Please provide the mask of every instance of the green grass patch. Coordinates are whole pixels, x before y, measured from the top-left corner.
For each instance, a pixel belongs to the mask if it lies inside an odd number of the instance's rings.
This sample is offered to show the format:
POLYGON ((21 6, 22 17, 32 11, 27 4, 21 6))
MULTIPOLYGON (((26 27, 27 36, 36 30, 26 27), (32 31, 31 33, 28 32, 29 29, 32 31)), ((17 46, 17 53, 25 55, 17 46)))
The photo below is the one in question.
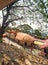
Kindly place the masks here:
POLYGON ((0 44, 2 42, 2 38, 0 38, 0 44))

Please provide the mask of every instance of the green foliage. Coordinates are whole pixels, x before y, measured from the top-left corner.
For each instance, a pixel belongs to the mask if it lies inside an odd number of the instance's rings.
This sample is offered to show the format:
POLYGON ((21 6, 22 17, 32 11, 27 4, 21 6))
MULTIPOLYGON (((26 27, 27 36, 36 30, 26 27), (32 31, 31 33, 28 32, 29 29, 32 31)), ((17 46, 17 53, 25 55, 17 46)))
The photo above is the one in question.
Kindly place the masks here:
POLYGON ((44 39, 45 39, 47 36, 48 38, 47 33, 40 32, 37 28, 35 31, 34 29, 34 34, 33 32, 34 36, 36 36, 37 38, 44 39))
POLYGON ((0 44, 2 42, 2 38, 0 38, 0 44))
POLYGON ((41 36, 41 32, 38 32, 40 31, 36 29, 34 34, 38 36, 41 36))
POLYGON ((32 35, 33 29, 27 24, 23 24, 25 25, 21 25, 16 28, 23 32, 28 34, 32 35))
POLYGON ((46 38, 47 37, 47 33, 43 33, 42 31, 41 35, 42 33, 42 37, 46 38))
POLYGON ((38 4, 41 9, 44 9, 44 7, 42 3, 38 4))
POLYGON ((16 28, 13 28, 7 27, 5 31, 10 30, 20 31, 20 32, 22 31, 16 28))
POLYGON ((17 32, 21 32, 22 31, 16 28, 11 28, 17 32))
POLYGON ((42 13, 44 17, 48 18, 48 15, 47 11, 48 13, 47 7, 48 9, 48 0, 32 0, 36 3, 37 3, 38 8, 41 13, 42 13))
POLYGON ((37 4, 38 0, 37 0, 32 0, 35 1, 37 4))

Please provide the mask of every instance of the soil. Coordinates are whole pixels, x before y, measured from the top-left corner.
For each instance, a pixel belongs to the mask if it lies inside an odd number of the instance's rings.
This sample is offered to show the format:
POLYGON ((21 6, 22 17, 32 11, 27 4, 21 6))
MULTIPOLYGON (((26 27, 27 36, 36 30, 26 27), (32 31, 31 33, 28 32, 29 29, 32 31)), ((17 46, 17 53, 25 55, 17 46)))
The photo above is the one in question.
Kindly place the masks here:
MULTIPOLYGON (((34 54, 31 53, 31 49, 30 51, 28 48, 24 49, 19 49, 15 46, 6 44, 4 43, 0 43, 0 65, 48 65, 48 59, 44 58, 45 57, 38 56, 34 54)), ((33 53, 34 51, 35 50, 32 51, 33 53)))

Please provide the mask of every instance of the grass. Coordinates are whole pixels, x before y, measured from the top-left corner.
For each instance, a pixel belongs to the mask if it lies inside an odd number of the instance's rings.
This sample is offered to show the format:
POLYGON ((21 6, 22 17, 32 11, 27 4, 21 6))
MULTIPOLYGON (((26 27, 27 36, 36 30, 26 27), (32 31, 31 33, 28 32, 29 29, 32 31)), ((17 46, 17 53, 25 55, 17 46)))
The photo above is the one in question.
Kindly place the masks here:
POLYGON ((0 44, 2 42, 2 38, 0 38, 0 44))

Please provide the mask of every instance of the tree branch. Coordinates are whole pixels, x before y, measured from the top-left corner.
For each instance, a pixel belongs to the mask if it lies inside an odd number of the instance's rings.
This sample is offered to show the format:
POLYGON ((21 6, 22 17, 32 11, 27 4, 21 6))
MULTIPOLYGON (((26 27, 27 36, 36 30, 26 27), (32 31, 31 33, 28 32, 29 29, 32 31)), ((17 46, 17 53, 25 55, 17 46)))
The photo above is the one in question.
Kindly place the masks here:
POLYGON ((14 19, 6 22, 4 26, 5 29, 9 24, 10 23, 16 20, 20 20, 24 18, 23 17, 19 17, 21 18, 14 19))
POLYGON ((3 27, 7 19, 9 14, 9 10, 7 6, 6 10, 7 12, 5 16, 4 11, 2 11, 3 16, 3 20, 2 27, 3 27))
POLYGON ((44 2, 42 1, 44 0, 40 0, 44 7, 47 14, 47 12, 46 7, 44 2))
POLYGON ((17 6, 12 6, 15 7, 28 7, 30 5, 21 6, 23 5, 19 6, 15 5, 17 6))
MULTIPOLYGON (((11 3, 11 4, 7 6, 6 10, 7 12, 5 16, 4 11, 5 10, 2 10, 3 18, 2 28, 3 26, 4 28, 5 22, 6 22, 9 15, 10 9, 11 11, 12 5, 16 2, 11 3)), ((15 2, 20 1, 18 0, 15 2)))

